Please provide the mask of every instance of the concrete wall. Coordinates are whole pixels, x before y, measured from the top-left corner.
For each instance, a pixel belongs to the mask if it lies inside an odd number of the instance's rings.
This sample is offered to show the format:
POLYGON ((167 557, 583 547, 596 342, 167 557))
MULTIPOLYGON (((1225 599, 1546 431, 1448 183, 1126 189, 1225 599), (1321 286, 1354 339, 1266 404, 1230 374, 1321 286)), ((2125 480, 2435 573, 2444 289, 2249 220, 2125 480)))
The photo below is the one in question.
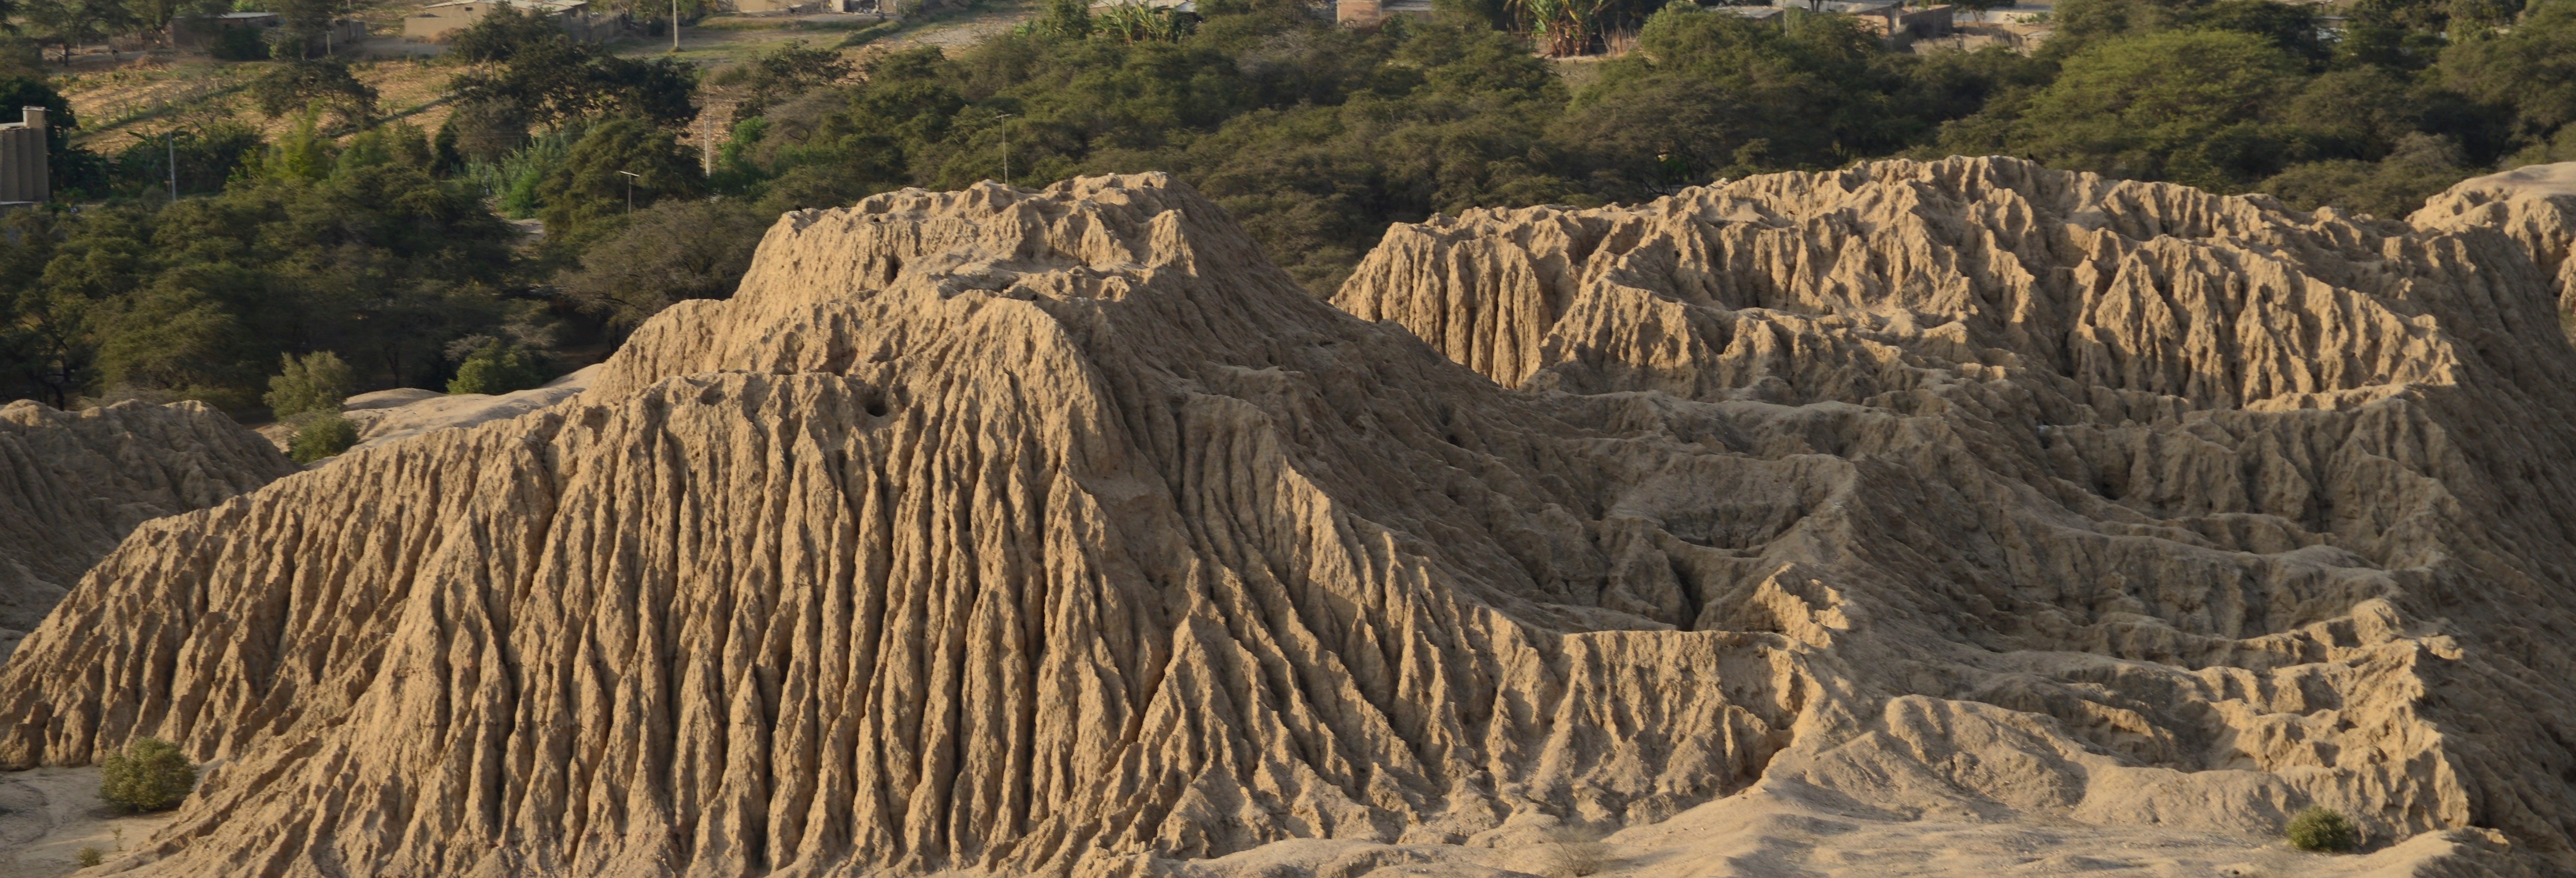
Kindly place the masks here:
POLYGON ((27 107, 22 110, 23 123, 0 126, 0 202, 43 202, 50 198, 45 109, 38 107, 27 107))

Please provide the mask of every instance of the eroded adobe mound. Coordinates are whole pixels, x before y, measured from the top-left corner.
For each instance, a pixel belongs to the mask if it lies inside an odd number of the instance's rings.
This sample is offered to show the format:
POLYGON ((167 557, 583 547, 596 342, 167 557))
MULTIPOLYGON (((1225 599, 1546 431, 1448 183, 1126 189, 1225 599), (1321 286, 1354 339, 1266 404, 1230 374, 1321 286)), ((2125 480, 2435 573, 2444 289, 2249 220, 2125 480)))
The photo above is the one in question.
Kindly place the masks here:
POLYGON ((1969 805, 2118 822, 2274 826, 2278 810, 2316 801, 2356 814, 2380 843, 2447 826, 2502 828, 2521 849, 2564 867, 2576 814, 2570 700, 2571 490, 2571 365, 2545 274, 2512 239, 2473 222, 2436 234, 2175 187, 2048 171, 2018 161, 1956 159, 1752 178, 1627 208, 1491 210, 1394 229, 1334 300, 1358 316, 1392 321, 1501 384, 1576 395, 1621 410, 1615 428, 1700 445, 1739 461, 1822 462, 1849 472, 1832 506, 1798 502, 1780 529, 1708 528, 1707 498, 1637 514, 1673 563, 1675 624, 1709 627, 1686 612, 1743 585, 1679 559, 1754 556, 1823 582, 1859 623, 1834 646, 1858 685, 1899 696, 1861 727, 1807 739, 1771 766, 1765 783, 1809 784, 1873 805, 1872 778, 1907 754, 1954 752, 1974 764, 1941 778, 1969 805), (1998 752, 1921 711, 1976 712, 2027 737, 1998 752), (2151 790, 2197 786, 2208 804, 2190 809, 2151 790))
MULTIPOLYGON (((1339 300, 1375 326, 1304 295, 1208 202, 1157 175, 887 196, 780 221, 734 300, 684 303, 648 323, 573 402, 517 419, 390 442, 220 507, 142 526, 0 673, 0 762, 76 764, 141 733, 223 760, 170 828, 121 862, 145 875, 1143 874, 1297 838, 1506 846, 1548 825, 1642 826, 1727 796, 1785 795, 1888 818, 2040 819, 2262 833, 2311 800, 2354 811, 2378 843, 2425 831, 2498 827, 2469 852, 2501 864, 2564 857, 2576 754, 2566 751, 2565 573, 2565 389, 2576 368, 2530 258, 2495 232, 2418 237, 2170 187, 2115 185, 2004 161, 1955 161, 1756 179, 1631 210, 1513 212, 1395 231, 1339 300), (1406 328, 1507 386, 1443 360, 1406 328)), ((1434 855, 1410 848, 1324 868, 1339 875, 1434 855)))
POLYGON ((133 402, 67 413, 28 400, 0 406, 0 659, 5 659, 25 634, 37 626, 74 583, 136 525, 148 519, 211 506, 295 471, 296 467, 261 438, 215 410, 194 402, 159 406, 133 402))
MULTIPOLYGON (((2576 259, 2570 259, 2571 247, 2576 247, 2576 162, 2529 166, 2466 180, 2427 200, 2426 205, 2408 218, 2412 224, 2430 230, 2454 231, 2482 228, 2499 231, 2527 249, 2544 274, 2554 274, 2562 315, 2576 315, 2576 259)), ((2570 318, 2569 332, 2576 333, 2576 318, 2570 318)))

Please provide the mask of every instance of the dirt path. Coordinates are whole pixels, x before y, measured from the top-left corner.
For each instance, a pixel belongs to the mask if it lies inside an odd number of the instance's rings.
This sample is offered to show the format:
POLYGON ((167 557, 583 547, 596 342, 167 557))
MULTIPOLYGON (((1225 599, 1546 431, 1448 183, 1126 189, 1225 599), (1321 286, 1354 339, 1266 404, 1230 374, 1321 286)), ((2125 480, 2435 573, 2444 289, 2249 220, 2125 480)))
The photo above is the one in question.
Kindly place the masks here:
POLYGON ((99 768, 78 768, 43 768, 14 772, 0 772, 0 878, 56 878, 80 869, 75 858, 81 848, 96 848, 112 863, 122 850, 134 848, 171 820, 169 814, 128 815, 98 799, 99 768))

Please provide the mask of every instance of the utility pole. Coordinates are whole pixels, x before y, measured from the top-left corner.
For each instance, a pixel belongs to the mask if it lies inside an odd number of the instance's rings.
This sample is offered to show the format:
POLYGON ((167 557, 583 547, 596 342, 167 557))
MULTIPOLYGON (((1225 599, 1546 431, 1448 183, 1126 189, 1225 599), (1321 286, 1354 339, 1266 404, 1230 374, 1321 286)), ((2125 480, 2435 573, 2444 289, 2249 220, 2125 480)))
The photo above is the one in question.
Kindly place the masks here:
POLYGON ((627 178, 627 213, 631 215, 633 208, 633 186, 639 175, 623 170, 616 172, 627 178))
POLYGON ((680 14, 679 0, 672 0, 672 20, 671 24, 672 40, 671 53, 675 54, 680 51, 679 40, 680 14))
POLYGON ((175 127, 169 131, 165 133, 165 140, 168 150, 168 163, 170 198, 174 202, 179 198, 176 176, 175 151, 175 127))
POLYGON ((1016 118, 1015 114, 1004 113, 997 116, 1001 126, 1002 168, 1002 177, 1001 181, 1005 187, 1009 186, 1009 156, 1007 119, 1016 118))

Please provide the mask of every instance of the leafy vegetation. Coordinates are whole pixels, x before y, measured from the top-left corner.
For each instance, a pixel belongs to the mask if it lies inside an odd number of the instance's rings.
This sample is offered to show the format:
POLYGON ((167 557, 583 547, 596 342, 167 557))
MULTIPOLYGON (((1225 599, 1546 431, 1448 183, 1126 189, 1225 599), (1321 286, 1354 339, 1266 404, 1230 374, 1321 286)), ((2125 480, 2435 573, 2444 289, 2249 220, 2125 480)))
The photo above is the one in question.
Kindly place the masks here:
POLYGON ((288 457, 298 463, 309 464, 344 452, 358 442, 358 433, 354 424, 336 411, 307 411, 291 420, 294 430, 289 442, 288 457))
POLYGON ((174 744, 149 736, 134 739, 120 752, 110 754, 102 762, 100 799, 133 812, 161 811, 176 807, 195 788, 197 769, 174 744))
POLYGON ((325 351, 300 357, 289 354, 280 356, 282 373, 269 379, 270 391, 261 398, 276 417, 283 419, 308 412, 337 413, 351 391, 351 375, 348 366, 331 352, 325 351))
POLYGON ((2350 820, 2338 811, 2320 806, 2304 809, 2292 819, 2286 829, 2286 836, 2293 846, 2301 850, 2316 852, 2348 852, 2358 845, 2358 830, 2350 820))
POLYGON ((464 357, 455 378, 448 382, 447 391, 452 394, 499 394, 534 388, 543 384, 547 377, 537 355, 517 345, 495 339, 472 338, 463 343, 471 352, 464 357))
MULTIPOLYGON (((374 94, 334 60, 273 62, 244 97, 292 126, 269 142, 236 123, 197 123, 96 156, 58 137, 56 177, 67 198, 104 204, 11 214, 0 243, 0 395, 47 399, 197 398, 239 408, 256 404, 281 358, 333 353, 355 389, 407 384, 485 393, 531 386, 677 300, 730 295, 763 231, 785 210, 833 206, 904 185, 954 189, 992 178, 1029 186, 1078 174, 1167 170, 1224 205, 1290 273, 1319 294, 1332 291, 1389 224, 1486 206, 1632 202, 1725 176, 1832 167, 1888 155, 2008 154, 2064 167, 2400 217, 2439 187, 2504 165, 2576 159, 2576 0, 2348 0, 2332 9, 2262 0, 2062 0, 2052 40, 2036 53, 1892 50, 1847 16, 1810 14, 1770 23, 1653 0, 1439 0, 1437 16, 1348 29, 1320 20, 1304 0, 1200 0, 1198 15, 1056 0, 1030 23, 964 48, 851 51, 795 43, 713 72, 573 41, 539 17, 497 13, 460 36, 449 55, 454 112, 434 134, 382 119, 374 94), (692 138, 703 107, 729 126, 709 170, 692 138), (1602 52, 1616 37, 1625 54, 1569 64, 1546 56, 1602 52), (536 245, 501 217, 543 221, 536 245)), ((0 38, 0 99, 48 105, 65 132, 77 123, 25 41, 0 38)), ((21 0, 14 22, 49 35, 38 0, 21 0)), ((844 46, 902 29, 892 24, 853 32, 844 46)))

